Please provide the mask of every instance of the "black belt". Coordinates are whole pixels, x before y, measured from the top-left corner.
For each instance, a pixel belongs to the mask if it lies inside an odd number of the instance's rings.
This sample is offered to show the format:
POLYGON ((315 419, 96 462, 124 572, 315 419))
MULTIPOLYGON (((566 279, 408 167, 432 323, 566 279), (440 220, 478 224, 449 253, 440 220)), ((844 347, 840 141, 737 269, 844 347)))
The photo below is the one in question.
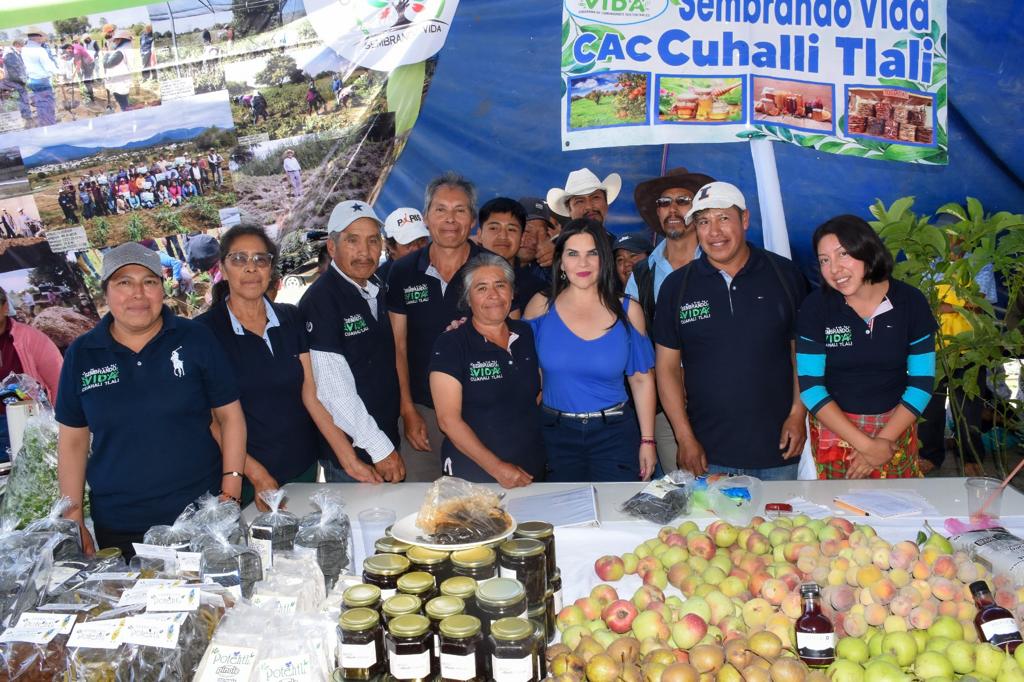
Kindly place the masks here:
POLYGON ((591 419, 604 418, 623 415, 627 400, 601 410, 591 412, 579 413, 565 412, 545 405, 541 405, 543 410, 560 418, 576 419, 585 423, 591 419))

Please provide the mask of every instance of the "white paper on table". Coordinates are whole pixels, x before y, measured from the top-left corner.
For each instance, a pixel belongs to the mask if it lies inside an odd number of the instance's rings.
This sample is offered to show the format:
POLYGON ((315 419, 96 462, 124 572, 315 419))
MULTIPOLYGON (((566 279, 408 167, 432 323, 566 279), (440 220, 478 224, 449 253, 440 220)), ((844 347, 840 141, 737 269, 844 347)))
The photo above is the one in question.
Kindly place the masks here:
POLYGON ((511 499, 507 506, 508 513, 516 520, 545 521, 557 527, 584 526, 600 526, 597 515, 596 492, 594 486, 583 486, 565 491, 539 494, 511 499))
POLYGON ((866 491, 849 492, 836 496, 836 499, 866 512, 870 515, 885 518, 922 515, 938 516, 939 512, 928 500, 914 490, 904 490, 866 491))
POLYGON ((824 518, 833 515, 834 512, 827 506, 814 503, 798 496, 785 501, 792 507, 792 514, 803 514, 811 518, 824 518))

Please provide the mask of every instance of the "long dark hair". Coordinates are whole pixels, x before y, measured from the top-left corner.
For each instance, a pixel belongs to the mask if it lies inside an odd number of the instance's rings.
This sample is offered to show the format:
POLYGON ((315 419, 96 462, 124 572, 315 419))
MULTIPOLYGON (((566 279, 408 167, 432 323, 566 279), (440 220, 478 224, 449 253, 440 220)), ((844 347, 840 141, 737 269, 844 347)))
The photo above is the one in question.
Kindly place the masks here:
POLYGON ((552 269, 552 287, 549 305, 553 305, 559 294, 568 287, 568 282, 561 267, 561 263, 566 243, 574 235, 585 234, 592 236, 599 258, 599 269, 597 281, 598 296, 603 306, 617 318, 628 329, 629 324, 627 316, 620 301, 621 289, 614 267, 614 259, 606 230, 599 222, 580 217, 567 223, 555 241, 555 248, 552 269))
MULTIPOLYGON (((279 248, 267 234, 261 226, 249 223, 239 223, 223 234, 219 242, 219 259, 222 266, 226 266, 227 255, 232 252, 233 242, 244 236, 256 236, 263 241, 267 253, 273 254, 273 261, 271 268, 271 287, 274 282, 274 271, 277 267, 279 248)), ((229 293, 229 285, 227 279, 222 279, 212 287, 211 294, 212 305, 216 306, 225 301, 229 293)))
MULTIPOLYGON (((864 220, 858 216, 846 214, 834 217, 819 226, 812 235, 812 243, 816 259, 817 257, 817 247, 821 239, 830 234, 835 236, 849 255, 865 264, 864 280, 870 283, 878 283, 888 280, 893 272, 894 261, 890 252, 873 228, 864 220)), ((828 287, 822 277, 822 285, 828 287)))

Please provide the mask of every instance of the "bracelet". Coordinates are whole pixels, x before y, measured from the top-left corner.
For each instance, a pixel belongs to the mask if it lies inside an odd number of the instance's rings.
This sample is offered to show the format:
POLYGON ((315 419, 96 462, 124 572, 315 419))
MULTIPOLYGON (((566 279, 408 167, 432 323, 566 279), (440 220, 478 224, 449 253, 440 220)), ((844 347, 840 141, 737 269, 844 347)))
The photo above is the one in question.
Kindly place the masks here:
POLYGON ((641 445, 656 445, 656 439, 652 438, 643 438, 643 436, 640 440, 641 445))
POLYGON ((224 497, 235 502, 240 505, 241 503, 240 497, 236 497, 225 492, 222 490, 218 493, 218 497, 224 497))
POLYGON ((242 472, 234 471, 223 472, 222 477, 229 477, 227 476, 233 477, 242 478, 243 476, 242 472))

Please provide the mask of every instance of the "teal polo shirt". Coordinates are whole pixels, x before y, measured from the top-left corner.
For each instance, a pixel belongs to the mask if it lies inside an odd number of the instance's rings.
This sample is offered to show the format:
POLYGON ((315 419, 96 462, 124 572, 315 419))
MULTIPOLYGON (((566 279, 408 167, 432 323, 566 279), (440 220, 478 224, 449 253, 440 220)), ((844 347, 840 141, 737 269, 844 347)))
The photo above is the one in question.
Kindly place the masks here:
POLYGON ((171 524, 184 507, 205 492, 221 490, 222 455, 210 432, 211 410, 239 399, 239 391, 227 357, 207 326, 174 315, 166 306, 162 310, 163 327, 137 354, 113 339, 109 330, 113 317, 108 313, 96 328, 76 339, 66 352, 59 385, 55 419, 61 424, 77 428, 88 427, 93 437, 92 452, 86 467, 86 479, 91 489, 92 516, 97 526, 117 532, 142 532, 157 524, 171 524))

